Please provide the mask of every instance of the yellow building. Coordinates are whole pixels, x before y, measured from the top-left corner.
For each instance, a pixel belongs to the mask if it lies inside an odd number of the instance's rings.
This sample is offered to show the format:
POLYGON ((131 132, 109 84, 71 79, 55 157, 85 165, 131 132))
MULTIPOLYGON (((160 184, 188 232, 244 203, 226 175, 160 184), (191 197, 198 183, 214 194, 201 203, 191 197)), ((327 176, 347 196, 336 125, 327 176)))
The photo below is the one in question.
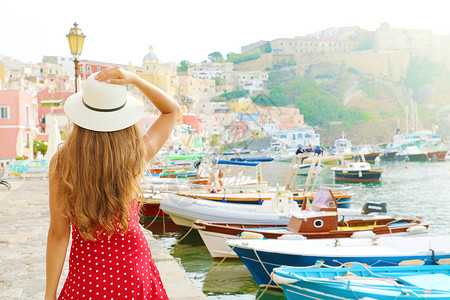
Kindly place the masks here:
POLYGON ((176 64, 162 64, 154 53, 152 45, 150 46, 149 53, 143 57, 143 61, 141 77, 151 83, 163 90, 172 97, 174 97, 176 93, 177 89, 177 82, 176 78, 177 74, 177 68, 176 64))
POLYGON ((237 99, 232 99, 230 102, 230 111, 234 113, 249 113, 254 112, 253 101, 249 98, 242 97, 237 99))
POLYGON ((5 67, 3 62, 1 60, 0 63, 0 90, 3 90, 5 82, 5 67))

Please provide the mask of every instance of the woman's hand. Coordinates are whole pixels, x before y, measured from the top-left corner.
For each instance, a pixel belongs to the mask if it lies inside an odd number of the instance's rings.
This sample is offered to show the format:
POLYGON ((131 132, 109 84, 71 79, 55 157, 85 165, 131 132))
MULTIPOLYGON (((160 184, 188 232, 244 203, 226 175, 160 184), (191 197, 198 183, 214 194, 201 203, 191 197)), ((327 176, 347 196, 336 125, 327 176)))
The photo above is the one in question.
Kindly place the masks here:
POLYGON ((137 79, 137 75, 117 66, 113 66, 115 67, 109 67, 99 72, 95 77, 95 79, 101 82, 105 82, 113 84, 118 84, 122 85, 131 84, 135 84, 137 79))

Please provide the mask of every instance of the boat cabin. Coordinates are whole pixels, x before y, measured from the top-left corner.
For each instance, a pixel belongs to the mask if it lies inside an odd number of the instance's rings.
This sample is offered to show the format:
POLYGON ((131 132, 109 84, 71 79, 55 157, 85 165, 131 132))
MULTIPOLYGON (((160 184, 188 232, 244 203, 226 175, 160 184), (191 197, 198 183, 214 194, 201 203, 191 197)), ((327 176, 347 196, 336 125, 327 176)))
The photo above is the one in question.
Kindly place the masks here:
MULTIPOLYGON (((337 203, 329 187, 320 187, 316 195, 310 205, 310 211, 303 211, 306 213, 293 214, 287 226, 287 230, 298 233, 303 232, 327 232, 331 230, 338 230, 337 207, 337 203)), ((305 208, 305 210, 309 210, 307 203, 305 208)))

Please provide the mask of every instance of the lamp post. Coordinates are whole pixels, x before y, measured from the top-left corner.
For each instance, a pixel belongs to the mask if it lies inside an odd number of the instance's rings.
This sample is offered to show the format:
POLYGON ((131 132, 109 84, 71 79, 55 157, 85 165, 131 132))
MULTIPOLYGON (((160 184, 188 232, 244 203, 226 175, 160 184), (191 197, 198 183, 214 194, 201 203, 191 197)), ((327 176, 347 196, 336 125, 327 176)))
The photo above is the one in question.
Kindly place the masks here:
POLYGON ((80 28, 77 28, 78 25, 75 21, 74 26, 74 27, 70 29, 70 32, 65 36, 67 36, 71 52, 73 56, 75 65, 75 94, 77 91, 78 68, 78 62, 79 64, 78 58, 81 54, 85 36, 80 28))

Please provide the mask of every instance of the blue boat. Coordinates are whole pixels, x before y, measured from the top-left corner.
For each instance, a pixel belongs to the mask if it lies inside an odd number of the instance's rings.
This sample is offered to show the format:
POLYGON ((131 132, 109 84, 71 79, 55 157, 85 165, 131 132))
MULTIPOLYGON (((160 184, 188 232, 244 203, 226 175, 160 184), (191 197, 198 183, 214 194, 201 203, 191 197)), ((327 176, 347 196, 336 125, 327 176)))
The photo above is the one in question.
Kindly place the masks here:
POLYGON ((348 267, 335 268, 320 266, 315 266, 307 268, 293 268, 285 267, 275 268, 272 275, 274 282, 280 286, 288 300, 313 299, 331 300, 348 299, 370 299, 389 300, 412 299, 450 299, 450 265, 421 265, 374 267, 369 267, 355 263, 348 267))
MULTIPOLYGON (((436 264, 439 259, 450 258, 450 236, 439 237, 417 236, 397 236, 381 237, 374 239, 363 235, 355 238, 303 240, 281 240, 277 239, 257 240, 228 240, 227 243, 239 257, 246 266, 259 286, 267 286, 271 280, 270 275, 274 268, 284 266, 305 267, 314 265, 318 260, 330 266, 339 266, 348 262, 358 262, 373 266, 394 266, 404 261, 415 259, 423 260, 426 265, 436 264)), ((271 286, 276 286, 272 281, 271 286)))

